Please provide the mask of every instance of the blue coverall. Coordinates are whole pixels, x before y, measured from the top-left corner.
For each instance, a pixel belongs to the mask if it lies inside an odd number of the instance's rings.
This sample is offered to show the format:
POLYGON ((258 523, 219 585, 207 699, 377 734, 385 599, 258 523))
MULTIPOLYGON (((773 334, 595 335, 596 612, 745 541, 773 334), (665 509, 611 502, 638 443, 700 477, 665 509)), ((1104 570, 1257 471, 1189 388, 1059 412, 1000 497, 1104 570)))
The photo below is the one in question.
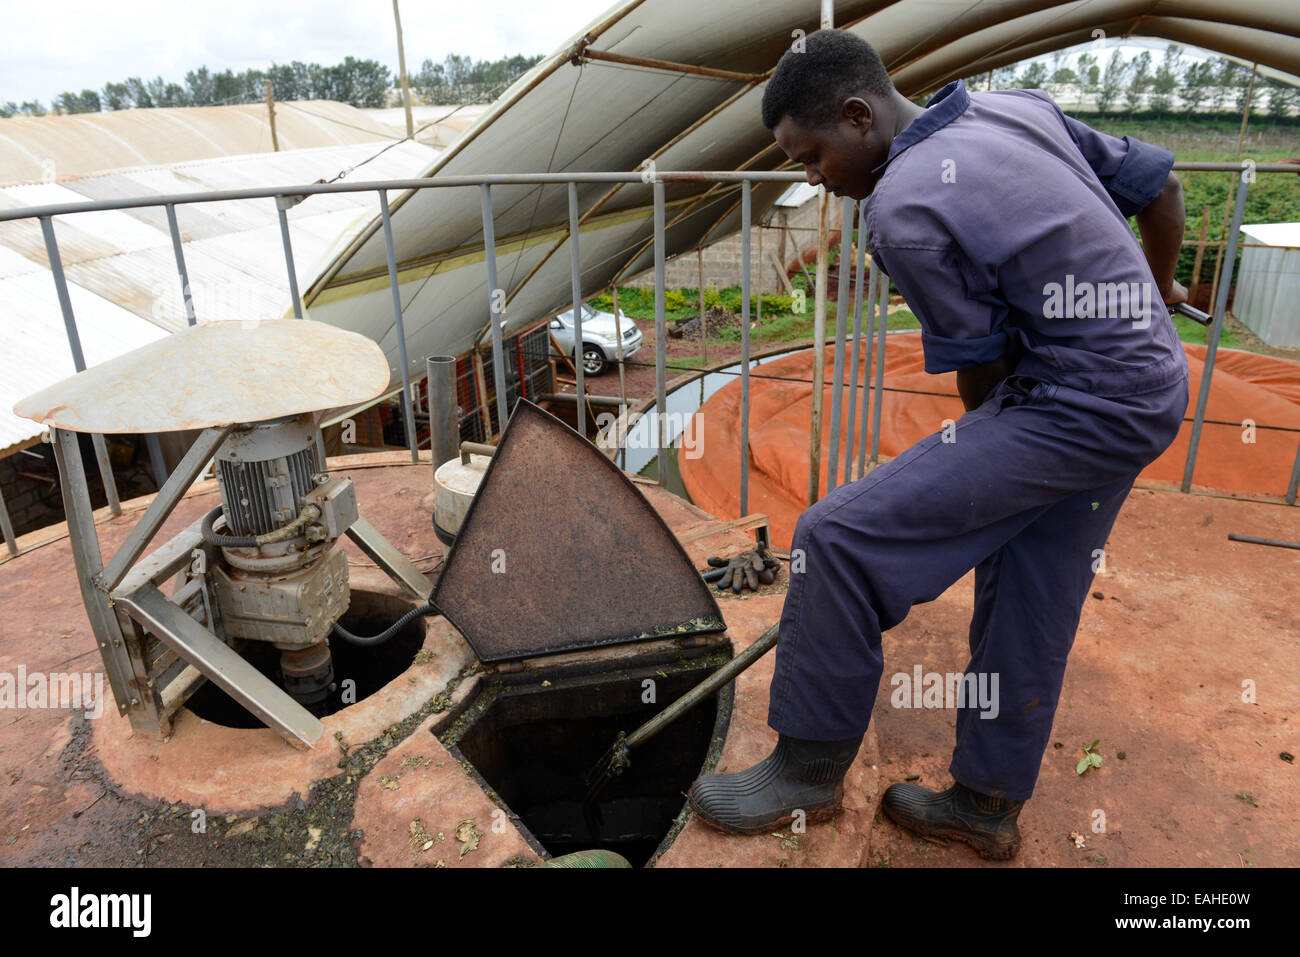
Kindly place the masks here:
POLYGON ((883 670, 882 633, 900 622, 914 604, 933 600, 974 567, 975 589, 968 673, 998 676, 997 716, 987 719, 972 701, 958 711, 951 775, 976 792, 1018 800, 1030 798, 1049 736, 1081 610, 1113 523, 1138 473, 1164 451, 1177 434, 1188 403, 1186 359, 1144 255, 1126 220, 1159 194, 1173 161, 1172 153, 1138 140, 1111 138, 1068 117, 1041 91, 967 92, 960 80, 945 87, 894 142, 866 210, 871 249, 921 322, 927 371, 934 373, 982 365, 1008 354, 1020 357, 1013 371, 978 407, 852 484, 838 488, 800 515, 792 545, 792 564, 770 697, 769 724, 781 733, 808 740, 840 740, 865 733, 883 670))

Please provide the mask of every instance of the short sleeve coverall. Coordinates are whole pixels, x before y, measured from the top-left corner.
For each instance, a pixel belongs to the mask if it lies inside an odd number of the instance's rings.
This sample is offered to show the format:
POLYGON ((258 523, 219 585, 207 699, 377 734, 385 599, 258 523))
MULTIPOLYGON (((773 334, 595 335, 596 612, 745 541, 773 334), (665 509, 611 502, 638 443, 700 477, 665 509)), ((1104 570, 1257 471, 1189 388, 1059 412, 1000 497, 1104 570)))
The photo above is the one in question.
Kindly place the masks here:
POLYGON ((997 675, 997 708, 958 708, 951 775, 976 792, 1018 800, 1030 798, 1049 736, 1081 610, 1120 508, 1139 472, 1166 449, 1178 432, 1188 401, 1186 358, 1144 255, 1126 220, 1158 195, 1174 162, 1171 152, 1136 140, 1105 135, 1068 117, 1040 90, 969 92, 955 80, 894 141, 866 210, 870 251, 921 322, 926 370, 933 373, 970 368, 1010 355, 1017 364, 977 409, 854 482, 836 489, 800 515, 791 549, 803 562, 792 562, 770 697, 769 724, 783 734, 810 740, 839 740, 865 733, 883 670, 881 636, 918 603, 932 601, 974 567, 975 591, 967 675, 997 675))

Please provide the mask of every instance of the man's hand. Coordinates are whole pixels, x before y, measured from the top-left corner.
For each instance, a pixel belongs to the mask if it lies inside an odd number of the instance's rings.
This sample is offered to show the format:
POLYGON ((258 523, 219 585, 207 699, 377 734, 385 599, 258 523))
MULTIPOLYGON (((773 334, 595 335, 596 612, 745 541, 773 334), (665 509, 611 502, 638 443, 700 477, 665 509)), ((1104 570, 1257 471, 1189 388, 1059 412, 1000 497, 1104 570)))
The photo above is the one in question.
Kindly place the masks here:
POLYGON ((1171 287, 1168 291, 1162 292, 1165 304, 1171 306, 1188 301, 1188 289, 1180 283, 1175 280, 1171 282, 1171 287))
POLYGON ((957 371, 956 376, 957 388, 966 411, 971 411, 981 405, 995 387, 1013 371, 1018 361, 1018 355, 1011 353, 992 362, 957 371))

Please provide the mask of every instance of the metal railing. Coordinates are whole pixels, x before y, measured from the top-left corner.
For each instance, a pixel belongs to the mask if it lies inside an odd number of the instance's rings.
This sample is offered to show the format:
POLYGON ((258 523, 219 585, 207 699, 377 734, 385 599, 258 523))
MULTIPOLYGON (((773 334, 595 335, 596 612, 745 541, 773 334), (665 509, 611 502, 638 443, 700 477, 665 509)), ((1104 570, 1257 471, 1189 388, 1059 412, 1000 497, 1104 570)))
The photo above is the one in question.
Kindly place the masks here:
MULTIPOLYGON (((740 514, 748 513, 748 456, 750 337, 752 190, 754 183, 796 183, 805 181, 802 173, 731 171, 685 172, 656 171, 652 174, 636 172, 498 174, 241 189, 71 203, 0 210, 0 223, 31 218, 39 221, 74 364, 79 373, 86 365, 53 223, 54 217, 101 211, 162 207, 165 211, 188 325, 197 323, 176 211, 177 206, 240 200, 272 199, 276 205, 294 317, 303 317, 287 212, 308 196, 328 193, 375 192, 379 202, 401 368, 403 416, 413 462, 417 461, 411 381, 388 196, 390 190, 476 188, 480 191, 493 365, 498 421, 508 421, 503 353, 504 297, 493 294, 498 289, 492 187, 524 185, 564 186, 568 193, 575 342, 581 343, 582 293, 580 274, 578 184, 651 184, 653 208, 656 402, 659 412, 666 410, 665 221, 665 183, 740 184, 742 255, 741 302, 740 514)), ((865 202, 844 198, 831 403, 832 446, 828 466, 827 492, 862 475, 879 461, 879 432, 883 394, 889 280, 873 264, 865 267, 865 202), (853 313, 849 362, 847 444, 840 441, 849 309, 853 313), (848 295, 851 236, 855 213, 858 235, 852 307, 848 295), (862 382, 860 404, 857 394, 860 349, 869 378, 874 365, 874 382, 862 382), (864 298, 868 308, 865 342, 862 325, 864 298), (866 440, 868 415, 871 420, 869 457, 866 440), (863 272, 868 271, 864 297, 863 272)), ((1250 180, 1239 163, 1175 163, 1175 170, 1239 172, 1227 249, 1219 275, 1205 362, 1181 489, 1190 492, 1234 265, 1250 180)), ((103 435, 93 435, 95 453, 111 512, 118 515, 121 508, 103 435)), ((666 481, 667 418, 658 415, 658 473, 660 484, 666 481)), ((0 526, 11 554, 18 553, 11 523, 0 496, 0 526)), ((1296 166, 1261 162, 1250 167, 1254 173, 1296 173, 1296 166)), ((1300 447, 1285 496, 1294 505, 1300 476, 1300 447)), ((811 457, 810 489, 816 498, 820 482, 818 455, 811 457)), ((575 362, 578 395, 586 389, 582 361, 575 362)), ((820 402, 815 405, 812 436, 820 436, 820 402)), ((819 362, 812 381, 816 397, 823 387, 819 362)), ((585 404, 577 403, 578 427, 585 434, 585 404)), ((824 330, 819 322, 814 347, 824 352, 824 330)))

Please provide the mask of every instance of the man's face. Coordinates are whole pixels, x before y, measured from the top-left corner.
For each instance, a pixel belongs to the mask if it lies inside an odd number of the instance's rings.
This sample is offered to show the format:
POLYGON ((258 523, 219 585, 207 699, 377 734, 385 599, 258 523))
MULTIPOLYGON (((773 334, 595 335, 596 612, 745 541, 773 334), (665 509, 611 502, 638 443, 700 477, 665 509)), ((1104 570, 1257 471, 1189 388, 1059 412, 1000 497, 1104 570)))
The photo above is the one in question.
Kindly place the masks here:
POLYGON ((885 159, 873 134, 872 110, 864 100, 855 97, 847 100, 841 113, 833 123, 821 126, 808 126, 786 114, 772 131, 777 143, 791 159, 804 165, 809 183, 814 186, 824 184, 829 192, 859 200, 867 198, 876 183, 870 172, 885 159))

